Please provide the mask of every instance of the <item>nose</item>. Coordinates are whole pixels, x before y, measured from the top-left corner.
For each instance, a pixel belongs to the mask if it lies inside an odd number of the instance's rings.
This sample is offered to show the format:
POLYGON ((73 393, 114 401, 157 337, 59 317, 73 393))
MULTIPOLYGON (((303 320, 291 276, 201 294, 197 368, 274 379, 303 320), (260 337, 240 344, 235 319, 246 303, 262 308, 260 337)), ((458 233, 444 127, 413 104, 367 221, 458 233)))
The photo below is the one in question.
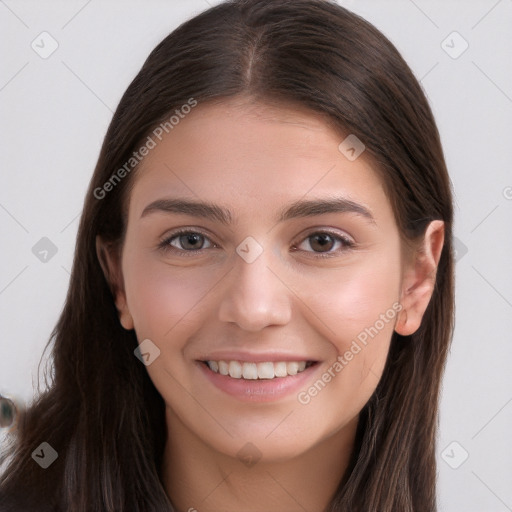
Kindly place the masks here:
POLYGON ((272 263, 267 255, 271 251, 265 251, 254 261, 250 263, 235 255, 234 269, 229 274, 225 287, 222 292, 219 309, 219 319, 224 322, 234 323, 246 331, 259 331, 269 325, 285 325, 291 320, 291 292, 276 271, 271 268, 272 263))

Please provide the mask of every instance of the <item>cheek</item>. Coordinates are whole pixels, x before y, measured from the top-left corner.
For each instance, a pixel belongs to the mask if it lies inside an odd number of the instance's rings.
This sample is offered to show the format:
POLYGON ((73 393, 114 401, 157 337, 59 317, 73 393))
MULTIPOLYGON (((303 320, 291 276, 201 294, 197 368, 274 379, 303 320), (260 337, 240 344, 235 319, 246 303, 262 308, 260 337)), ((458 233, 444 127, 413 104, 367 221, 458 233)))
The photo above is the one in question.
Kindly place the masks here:
POLYGON ((348 344, 366 328, 370 328, 378 321, 378 329, 388 333, 392 332, 396 315, 392 307, 399 297, 400 279, 400 260, 392 255, 395 253, 391 250, 388 257, 385 253, 370 257, 361 258, 361 262, 348 265, 344 268, 335 269, 319 279, 317 275, 304 281, 303 293, 307 300, 307 304, 317 317, 316 323, 321 325, 323 320, 324 327, 321 333, 343 352, 348 344), (379 320, 388 312, 384 327, 379 320))
POLYGON ((174 337, 177 331, 181 331, 194 324, 194 319, 201 310, 204 300, 212 286, 211 280, 212 276, 195 269, 177 268, 166 265, 162 262, 150 257, 134 257, 127 257, 124 266, 125 286, 129 310, 134 320, 135 329, 139 338, 143 337, 158 340, 174 337))
MULTIPOLYGON (((323 393, 316 405, 325 407, 329 404, 339 404, 333 408, 341 414, 357 414, 375 390, 384 368, 399 308, 400 261, 396 258, 381 253, 379 258, 367 258, 364 264, 351 266, 333 271, 328 279, 304 282, 304 292, 308 298, 305 302, 314 315, 307 313, 305 307, 304 314, 320 333, 331 343, 331 356, 324 363, 320 377, 326 385, 318 381, 311 390, 311 396, 323 393)), ((304 402, 309 399, 305 395, 304 402)))

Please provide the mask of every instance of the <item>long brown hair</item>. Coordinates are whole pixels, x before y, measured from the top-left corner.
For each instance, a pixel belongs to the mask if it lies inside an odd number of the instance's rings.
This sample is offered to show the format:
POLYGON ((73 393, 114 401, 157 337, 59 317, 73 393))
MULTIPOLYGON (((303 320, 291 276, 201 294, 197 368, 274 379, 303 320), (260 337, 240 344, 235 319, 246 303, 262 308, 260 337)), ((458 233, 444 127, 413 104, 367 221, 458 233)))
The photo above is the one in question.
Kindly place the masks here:
POLYGON ((163 399, 153 385, 144 366, 132 354, 138 343, 134 332, 121 328, 111 292, 96 256, 96 235, 120 247, 126 226, 126 205, 136 168, 114 184, 101 199, 97 192, 130 158, 151 130, 192 98, 200 103, 243 95, 256 99, 299 104, 326 116, 336 127, 361 139, 384 183, 403 241, 421 238, 429 221, 439 219, 445 222, 445 241, 437 271, 435 289, 419 330, 410 336, 393 335, 384 373, 373 396, 361 412, 352 460, 327 511, 430 512, 436 510, 436 466, 435 453, 440 383, 453 330, 452 192, 436 124, 422 88, 397 50, 374 26, 330 0, 235 0, 222 3, 185 22, 158 44, 124 94, 108 129, 85 201, 78 232, 76 250, 65 307, 49 341, 52 348, 53 376, 51 384, 20 417, 9 455, 9 463, 0 480, 0 496, 5 510, 29 510, 162 512, 174 510, 159 477, 166 437, 163 399), (59 458, 45 471, 30 456, 43 441, 56 449, 59 458))

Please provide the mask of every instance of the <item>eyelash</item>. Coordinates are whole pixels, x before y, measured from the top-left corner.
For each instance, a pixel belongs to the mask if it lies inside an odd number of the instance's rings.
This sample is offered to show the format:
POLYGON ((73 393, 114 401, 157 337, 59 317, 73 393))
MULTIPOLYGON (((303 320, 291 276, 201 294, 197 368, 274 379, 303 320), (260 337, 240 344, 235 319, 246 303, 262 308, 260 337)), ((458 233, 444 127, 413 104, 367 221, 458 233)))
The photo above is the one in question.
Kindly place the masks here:
MULTIPOLYGON (((160 242, 158 248, 165 252, 172 252, 180 256, 187 257, 195 256, 202 251, 209 249, 196 249, 186 250, 178 249, 171 245, 170 242, 177 237, 188 234, 198 234, 206 238, 211 242, 210 237, 200 230, 193 230, 189 228, 175 231, 160 242)), ((344 249, 333 252, 321 253, 317 253, 310 251, 299 250, 302 252, 312 253, 314 258, 328 258, 335 257, 340 252, 345 252, 354 248, 356 244, 347 237, 328 230, 320 230, 309 233, 305 238, 301 240, 301 243, 311 237, 318 234, 326 234, 332 237, 336 241, 340 241, 344 245, 344 249)))

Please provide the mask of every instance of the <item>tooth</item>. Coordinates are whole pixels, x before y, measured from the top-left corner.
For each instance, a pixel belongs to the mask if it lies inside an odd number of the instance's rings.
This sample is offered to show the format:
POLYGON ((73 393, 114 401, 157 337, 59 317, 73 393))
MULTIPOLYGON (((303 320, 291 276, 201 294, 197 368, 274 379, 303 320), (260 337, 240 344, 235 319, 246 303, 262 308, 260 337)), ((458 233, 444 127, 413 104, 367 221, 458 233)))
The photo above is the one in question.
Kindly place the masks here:
POLYGON ((210 369, 215 372, 238 379, 242 378, 250 380, 263 379, 271 379, 278 377, 294 376, 303 371, 310 366, 306 361, 278 362, 274 363, 270 362, 257 363, 241 362, 235 360, 231 361, 223 361, 225 360, 216 361, 208 360, 207 363, 210 369))
POLYGON ((276 377, 286 377, 287 375, 287 366, 286 362, 276 362, 278 363, 274 363, 274 373, 276 377))
POLYGON ((274 364, 271 362, 264 362, 262 363, 258 363, 257 366, 258 377, 261 379, 270 379, 274 378, 274 364))
POLYGON ((228 370, 229 368, 229 373, 230 377, 239 379, 242 375, 242 368, 241 364, 237 361, 231 361, 230 360, 228 370))
POLYGON ((256 379, 258 378, 258 374, 257 367, 255 363, 243 363, 243 378, 246 379, 256 379))
POLYGON ((228 375, 229 371, 228 370, 228 364, 226 361, 222 361, 222 360, 218 362, 219 372, 220 374, 224 375, 228 375))
POLYGON ((297 362, 288 362, 286 363, 287 367, 287 371, 288 375, 296 375, 298 372, 299 367, 299 363, 297 362))

